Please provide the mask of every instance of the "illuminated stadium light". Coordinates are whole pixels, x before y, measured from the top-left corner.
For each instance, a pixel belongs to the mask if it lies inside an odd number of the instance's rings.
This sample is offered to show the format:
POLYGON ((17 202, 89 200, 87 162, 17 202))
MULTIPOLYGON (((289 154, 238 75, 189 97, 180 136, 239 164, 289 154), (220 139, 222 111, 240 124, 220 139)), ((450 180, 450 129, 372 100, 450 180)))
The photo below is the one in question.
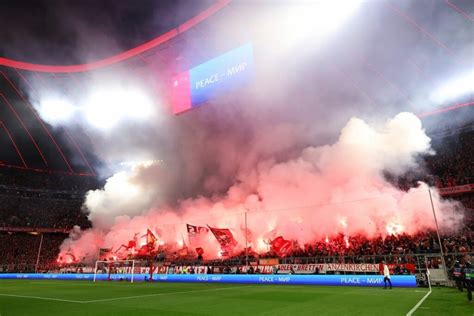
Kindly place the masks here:
POLYGON ((289 6, 284 9, 282 13, 282 20, 283 24, 279 36, 283 35, 288 44, 295 44, 302 40, 307 39, 319 41, 323 40, 337 29, 357 11, 363 0, 315 0, 313 1, 307 1, 302 3, 295 1, 294 5, 289 6))
POLYGON ((461 97, 467 94, 474 92, 474 69, 468 73, 454 79, 443 85, 436 90, 431 96, 431 100, 435 102, 440 103, 461 97))
POLYGON ((64 122, 72 118, 74 113, 79 109, 68 101, 64 99, 56 98, 48 99, 41 100, 38 109, 40 116, 48 122, 53 123, 64 122))
POLYGON ((142 92, 136 89, 119 89, 115 90, 106 90, 95 92, 87 101, 84 107, 85 115, 89 123, 98 128, 103 129, 110 129, 120 121, 127 119, 136 119, 141 120, 149 117, 153 110, 153 103, 151 99, 142 92))

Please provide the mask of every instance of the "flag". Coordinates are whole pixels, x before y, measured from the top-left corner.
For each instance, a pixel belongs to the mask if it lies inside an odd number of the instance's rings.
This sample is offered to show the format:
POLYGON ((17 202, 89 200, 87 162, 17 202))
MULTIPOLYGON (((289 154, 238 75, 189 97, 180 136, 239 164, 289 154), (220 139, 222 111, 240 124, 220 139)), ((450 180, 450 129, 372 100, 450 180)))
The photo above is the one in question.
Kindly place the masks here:
POLYGON ((191 224, 186 224, 187 227, 188 237, 191 244, 196 243, 197 243, 199 238, 209 232, 209 229, 206 227, 190 225, 191 224))
POLYGON ((210 230, 213 234, 221 246, 222 249, 225 250, 235 247, 237 245, 237 241, 234 238, 230 230, 226 228, 224 229, 219 228, 215 228, 208 226, 210 230))
POLYGON ((139 233, 136 233, 133 238, 133 239, 128 241, 128 244, 123 244, 114 252, 115 254, 119 252, 122 248, 125 248, 125 250, 135 249, 137 248, 138 238, 139 233))
POLYGON ((127 243, 129 244, 125 247, 128 249, 137 247, 136 246, 136 242, 135 240, 131 240, 127 243))
POLYGON ((198 256, 202 256, 204 253, 204 249, 201 247, 199 247, 195 249, 196 252, 198 256))
POLYGON ((188 224, 186 224, 187 226, 187 231, 189 235, 191 235, 204 234, 209 232, 209 229, 206 227, 200 226, 196 226, 188 224))
POLYGON ((271 243, 272 250, 279 256, 282 257, 286 256, 292 249, 293 244, 290 240, 286 240, 281 236, 277 236, 271 243))
POLYGON ((147 245, 152 244, 156 244, 154 243, 158 240, 157 239, 154 235, 150 229, 147 229, 146 240, 147 245))

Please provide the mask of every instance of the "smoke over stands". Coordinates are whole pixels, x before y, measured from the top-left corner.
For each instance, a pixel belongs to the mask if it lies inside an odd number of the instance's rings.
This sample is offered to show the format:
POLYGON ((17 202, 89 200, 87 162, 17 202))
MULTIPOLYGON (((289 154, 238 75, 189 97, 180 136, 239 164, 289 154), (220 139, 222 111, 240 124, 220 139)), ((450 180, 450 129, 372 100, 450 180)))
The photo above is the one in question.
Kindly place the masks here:
MULTIPOLYGON (((341 233, 347 236, 361 233, 370 237, 404 232, 410 234, 434 228, 427 185, 422 183, 406 192, 397 189, 382 176, 384 171, 399 174, 416 166, 417 155, 431 153, 430 140, 425 134, 418 118, 412 114, 402 112, 376 129, 357 117, 350 119, 342 130, 336 142, 321 146, 309 146, 301 150, 290 159, 278 161, 273 158, 259 160, 236 175, 234 182, 226 192, 185 199, 172 206, 164 206, 158 194, 166 183, 161 182, 162 165, 158 162, 137 163, 129 171, 121 171, 110 177, 102 190, 90 191, 87 195, 85 205, 95 228, 75 234, 62 245, 62 252, 73 252, 77 258, 92 258, 97 252, 99 247, 110 247, 116 249, 122 244, 133 238, 135 233, 144 234, 148 227, 154 232, 161 244, 174 245, 175 249, 180 249, 184 243, 189 244, 186 223, 202 226, 229 228, 239 245, 234 249, 243 250, 245 246, 244 211, 248 211, 249 244, 256 251, 264 252, 268 250, 267 241, 281 235, 286 239, 297 240, 300 245, 341 233)), ((443 229, 453 229, 462 219, 456 211, 457 205, 453 202, 441 200, 435 190, 431 188, 434 194, 434 205, 438 212, 443 229)), ((213 234, 206 234, 198 246, 204 248, 204 257, 213 258, 218 256, 220 247, 213 234)), ((233 152, 228 150, 230 145, 223 143, 215 159, 230 160, 233 152)))

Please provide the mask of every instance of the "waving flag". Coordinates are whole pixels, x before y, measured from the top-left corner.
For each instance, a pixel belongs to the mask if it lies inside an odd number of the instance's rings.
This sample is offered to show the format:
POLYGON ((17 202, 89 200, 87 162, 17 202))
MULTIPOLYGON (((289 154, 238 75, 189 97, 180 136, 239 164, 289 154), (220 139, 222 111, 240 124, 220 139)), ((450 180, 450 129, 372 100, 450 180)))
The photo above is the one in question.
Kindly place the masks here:
POLYGON ((147 245, 154 244, 157 240, 157 239, 150 229, 147 229, 146 239, 146 243, 147 245))
POLYGON ((116 254, 117 253, 123 248, 125 248, 125 250, 135 249, 137 248, 138 238, 139 233, 136 233, 133 238, 132 240, 129 240, 127 246, 126 244, 122 244, 114 253, 116 254))
POLYGON ((213 234, 221 246, 222 250, 227 250, 236 246, 237 242, 234 238, 230 230, 226 228, 224 229, 219 228, 215 228, 208 226, 210 230, 213 234))
POLYGON ((190 225, 191 224, 186 224, 187 227, 188 237, 191 244, 195 244, 198 243, 198 239, 209 232, 209 229, 206 227, 190 225))
POLYGON ((286 240, 281 236, 277 236, 271 243, 272 250, 276 252, 278 256, 283 257, 285 256, 292 250, 293 246, 292 242, 290 240, 286 240))
POLYGON ((198 256, 202 256, 204 253, 204 249, 201 247, 199 247, 195 249, 196 252, 198 256))

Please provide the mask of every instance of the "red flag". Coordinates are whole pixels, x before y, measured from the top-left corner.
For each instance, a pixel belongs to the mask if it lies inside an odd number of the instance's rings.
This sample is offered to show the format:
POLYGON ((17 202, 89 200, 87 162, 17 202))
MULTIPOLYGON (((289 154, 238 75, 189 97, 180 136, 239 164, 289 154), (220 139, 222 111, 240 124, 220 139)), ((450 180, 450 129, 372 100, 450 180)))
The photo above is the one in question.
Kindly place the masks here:
POLYGON ((222 249, 227 249, 235 247, 237 245, 237 241, 234 238, 230 230, 226 228, 224 229, 219 228, 215 228, 208 226, 211 231, 214 235, 221 246, 222 249))
POLYGON ((276 252, 278 256, 283 257, 287 255, 292 249, 292 242, 288 240, 285 240, 282 236, 278 236, 271 242, 272 250, 276 252))
POLYGON ((195 249, 197 254, 201 256, 204 254, 204 249, 200 247, 199 247, 195 249))
POLYGON ((147 241, 147 245, 152 244, 156 244, 154 243, 158 240, 157 239, 154 235, 150 229, 147 229, 147 233, 146 235, 147 241))

